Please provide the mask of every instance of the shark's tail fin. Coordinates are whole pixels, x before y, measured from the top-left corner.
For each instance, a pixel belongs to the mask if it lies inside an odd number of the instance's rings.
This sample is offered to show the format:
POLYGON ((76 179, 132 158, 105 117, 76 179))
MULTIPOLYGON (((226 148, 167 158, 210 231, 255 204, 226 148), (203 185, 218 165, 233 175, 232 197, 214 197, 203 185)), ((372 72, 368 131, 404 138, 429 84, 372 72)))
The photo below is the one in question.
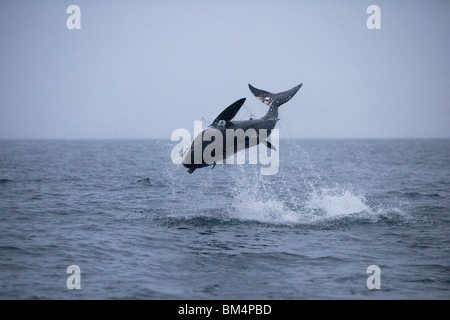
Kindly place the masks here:
POLYGON ((249 84, 249 89, 257 99, 266 104, 272 107, 278 107, 290 100, 302 86, 301 84, 289 90, 279 93, 274 94, 263 90, 258 89, 249 84))

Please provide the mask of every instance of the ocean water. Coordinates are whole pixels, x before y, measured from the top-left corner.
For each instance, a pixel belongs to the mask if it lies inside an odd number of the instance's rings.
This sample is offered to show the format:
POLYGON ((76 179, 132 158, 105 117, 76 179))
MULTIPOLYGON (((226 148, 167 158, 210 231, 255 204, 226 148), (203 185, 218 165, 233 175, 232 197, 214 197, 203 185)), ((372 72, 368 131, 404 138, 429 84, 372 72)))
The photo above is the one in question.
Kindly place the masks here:
POLYGON ((450 140, 282 140, 280 147, 280 170, 275 176, 261 176, 259 165, 218 165, 212 170, 206 167, 188 175, 184 167, 171 163, 170 154, 175 143, 163 140, 46 141, 32 140, 2 140, 0 147, 0 299, 450 299, 450 140), (81 289, 68 290, 66 283, 70 264, 80 267, 81 289), (369 290, 366 284, 370 264, 380 267, 380 289, 369 290))

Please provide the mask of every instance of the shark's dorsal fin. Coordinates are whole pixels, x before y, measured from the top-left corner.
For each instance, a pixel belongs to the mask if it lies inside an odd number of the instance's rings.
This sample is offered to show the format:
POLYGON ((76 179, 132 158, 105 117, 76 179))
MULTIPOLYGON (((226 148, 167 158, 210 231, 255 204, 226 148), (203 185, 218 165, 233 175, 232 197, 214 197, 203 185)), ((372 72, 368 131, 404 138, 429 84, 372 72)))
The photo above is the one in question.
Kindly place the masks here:
POLYGON ((233 119, 236 115, 244 103, 246 99, 247 98, 242 98, 229 106, 219 114, 213 122, 212 125, 216 125, 220 120, 225 120, 223 121, 227 122, 233 119))

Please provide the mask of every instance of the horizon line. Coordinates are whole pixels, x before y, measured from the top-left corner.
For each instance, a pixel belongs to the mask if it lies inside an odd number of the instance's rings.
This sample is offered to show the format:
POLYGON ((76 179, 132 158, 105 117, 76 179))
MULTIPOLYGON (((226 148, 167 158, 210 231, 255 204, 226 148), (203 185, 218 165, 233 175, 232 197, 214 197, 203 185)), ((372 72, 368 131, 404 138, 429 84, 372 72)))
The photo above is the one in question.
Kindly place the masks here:
MULTIPOLYGON (((287 137, 281 138, 280 136, 280 140, 446 140, 450 139, 450 137, 287 137)), ((121 140, 129 140, 127 141, 136 140, 166 140, 171 141, 171 138, 152 137, 140 138, 77 138, 4 138, 0 137, 0 141, 13 140, 19 141, 19 140, 50 141, 90 141, 121 140)))

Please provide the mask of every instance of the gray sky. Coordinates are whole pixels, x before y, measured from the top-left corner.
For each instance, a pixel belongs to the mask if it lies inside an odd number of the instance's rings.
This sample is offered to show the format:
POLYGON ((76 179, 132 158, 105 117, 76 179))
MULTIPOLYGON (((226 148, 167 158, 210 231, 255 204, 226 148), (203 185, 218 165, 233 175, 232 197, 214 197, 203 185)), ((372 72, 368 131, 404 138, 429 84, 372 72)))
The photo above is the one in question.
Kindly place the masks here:
POLYGON ((450 137, 450 49, 450 1, 230 1, 0 1, 0 138, 169 138, 174 129, 183 128, 193 131, 193 120, 212 120, 227 106, 239 98, 247 97, 247 101, 237 118, 263 115, 269 108, 252 97, 246 83, 271 92, 284 91, 302 82, 303 86, 292 100, 280 108, 280 137, 317 138, 369 138, 450 137), (81 10, 81 30, 69 30, 66 26, 67 6, 77 4, 81 10), (381 30, 368 30, 366 8, 374 3, 381 8, 381 30))

